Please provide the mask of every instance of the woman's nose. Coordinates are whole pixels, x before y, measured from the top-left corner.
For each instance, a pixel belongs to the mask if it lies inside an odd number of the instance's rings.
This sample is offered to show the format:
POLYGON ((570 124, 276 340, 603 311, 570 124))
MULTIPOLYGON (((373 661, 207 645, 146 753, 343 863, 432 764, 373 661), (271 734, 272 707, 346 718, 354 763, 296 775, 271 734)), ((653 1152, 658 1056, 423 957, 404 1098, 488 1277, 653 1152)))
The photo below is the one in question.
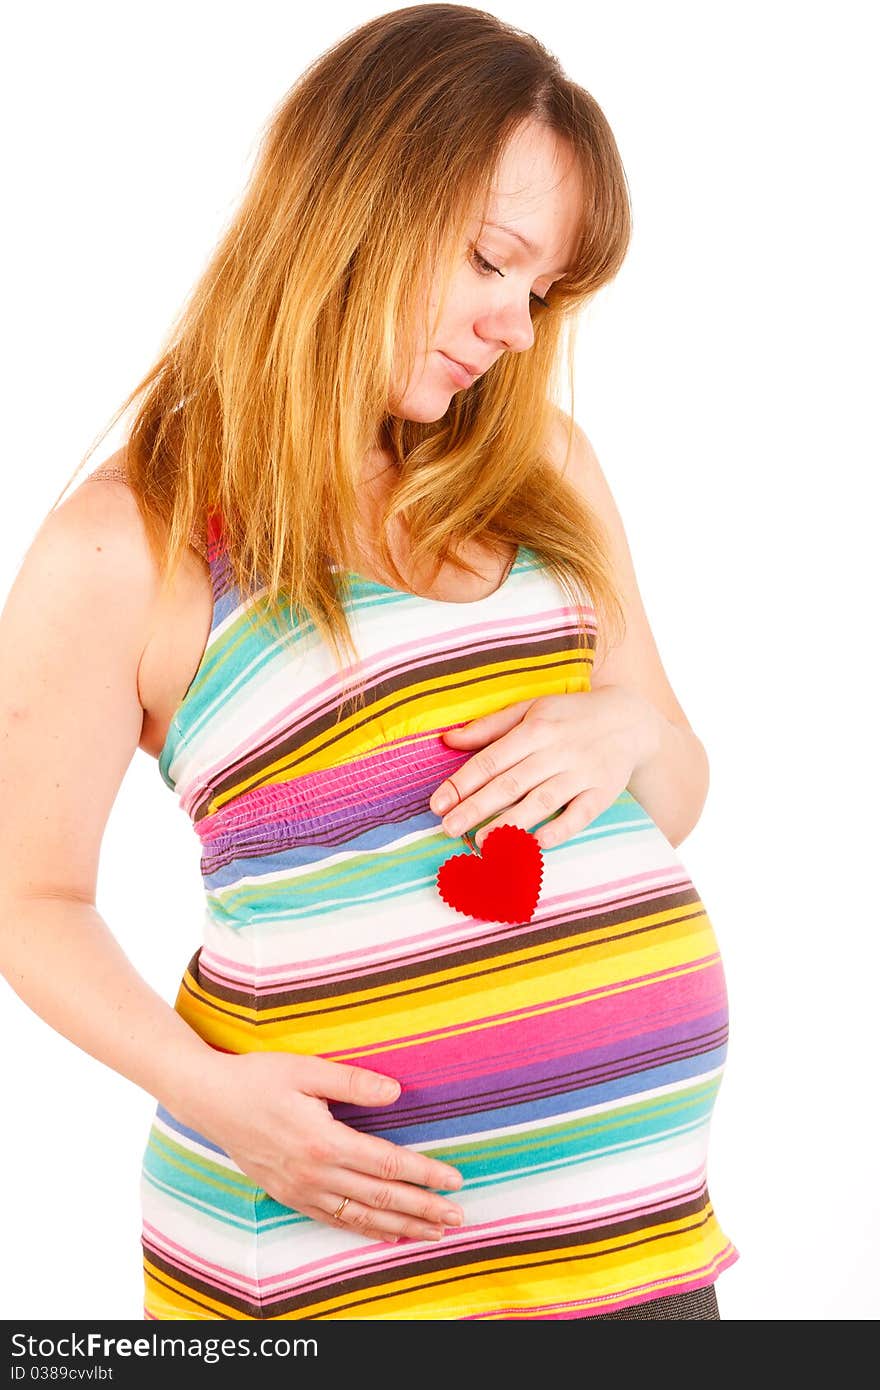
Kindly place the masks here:
POLYGON ((498 310, 495 319, 495 333, 510 351, 523 351, 531 348, 534 342, 534 328, 531 316, 530 298, 523 301, 513 301, 498 310))

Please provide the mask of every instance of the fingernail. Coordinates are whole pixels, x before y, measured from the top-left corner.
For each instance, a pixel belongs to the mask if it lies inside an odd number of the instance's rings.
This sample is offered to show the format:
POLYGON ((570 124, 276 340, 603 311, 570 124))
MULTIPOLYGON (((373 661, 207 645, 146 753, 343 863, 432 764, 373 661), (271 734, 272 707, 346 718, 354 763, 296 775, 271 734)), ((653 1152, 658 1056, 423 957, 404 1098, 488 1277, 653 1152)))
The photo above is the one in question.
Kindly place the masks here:
POLYGON ((459 1172, 452 1170, 448 1170, 445 1181, 435 1185, 435 1190, 450 1189, 457 1189, 463 1185, 463 1177, 459 1172))
POLYGON ((457 834, 464 824, 464 817, 454 814, 445 819, 443 823, 445 831, 451 835, 457 834))
POLYGON ((442 788, 437 791, 432 799, 432 804, 437 814, 442 815, 455 804, 455 799, 451 791, 447 788, 442 788))
POLYGON ((458 1226, 463 1224, 463 1216, 461 1212, 450 1208, 443 1211, 443 1219, 446 1224, 458 1226))
POLYGON ((381 1082, 378 1088, 378 1095, 380 1100, 391 1100, 396 1099, 400 1091, 399 1083, 392 1080, 381 1082))

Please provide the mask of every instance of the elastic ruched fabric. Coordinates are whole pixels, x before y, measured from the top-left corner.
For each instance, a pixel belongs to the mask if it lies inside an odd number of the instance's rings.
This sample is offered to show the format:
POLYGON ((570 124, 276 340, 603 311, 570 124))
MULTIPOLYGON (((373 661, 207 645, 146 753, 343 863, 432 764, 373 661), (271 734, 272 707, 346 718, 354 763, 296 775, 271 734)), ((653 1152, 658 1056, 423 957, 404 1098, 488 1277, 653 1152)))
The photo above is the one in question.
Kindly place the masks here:
POLYGON ((604 1319, 649 1320, 721 1320, 714 1284, 703 1288, 666 1296, 621 1308, 609 1313, 595 1316, 604 1319))

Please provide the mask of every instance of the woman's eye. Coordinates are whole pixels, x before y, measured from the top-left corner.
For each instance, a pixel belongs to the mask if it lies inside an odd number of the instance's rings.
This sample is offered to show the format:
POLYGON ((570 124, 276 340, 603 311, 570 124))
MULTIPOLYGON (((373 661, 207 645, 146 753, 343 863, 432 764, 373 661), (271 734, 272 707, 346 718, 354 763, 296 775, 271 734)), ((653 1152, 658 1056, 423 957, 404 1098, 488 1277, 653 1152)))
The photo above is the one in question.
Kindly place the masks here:
POLYGON ((473 251, 473 256, 479 267, 483 273, 495 273, 502 275, 500 270, 489 262, 474 248, 473 251))
MULTIPOLYGON (((493 265, 474 247, 472 247, 472 256, 478 267, 480 272, 484 274, 495 273, 503 278, 504 273, 497 267, 493 265)), ((535 302, 543 308, 549 309, 550 306, 547 300, 531 291, 530 296, 530 303, 535 302)))

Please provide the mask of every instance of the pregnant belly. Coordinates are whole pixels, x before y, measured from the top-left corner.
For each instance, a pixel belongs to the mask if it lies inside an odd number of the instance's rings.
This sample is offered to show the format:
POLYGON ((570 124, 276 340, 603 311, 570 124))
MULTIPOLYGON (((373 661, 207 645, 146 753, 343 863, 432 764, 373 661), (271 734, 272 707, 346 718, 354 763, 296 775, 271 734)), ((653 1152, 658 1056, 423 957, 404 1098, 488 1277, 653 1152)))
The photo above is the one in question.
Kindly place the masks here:
POLYGON ((237 924, 235 944, 244 955, 236 975, 222 923, 190 964, 175 1006, 204 1038, 227 1051, 288 1050, 361 1066, 396 1077, 402 1090, 394 1105, 373 1109, 333 1103, 332 1112, 355 1128, 420 1148, 462 1144, 469 1136, 509 1133, 503 1163, 526 1169, 536 1162, 535 1145, 553 1162, 705 1123, 719 1083, 727 1045, 727 998, 722 964, 710 919, 678 855, 634 797, 626 793, 571 841, 544 852, 541 896, 531 921, 522 924, 476 921, 450 908, 436 892, 436 871, 457 843, 437 834, 371 851, 354 855, 320 893, 306 894, 310 876, 301 874, 283 903, 237 924))
POLYGON ((715 1218, 706 1173, 710 1120, 727 1050, 727 997, 717 942, 703 902, 674 850, 637 802, 626 792, 582 833, 544 853, 540 899, 528 923, 482 922, 452 909, 437 893, 437 870, 465 846, 444 836, 420 803, 395 826, 378 819, 355 839, 293 821, 280 851, 267 829, 211 858, 204 945, 192 956, 176 1001, 178 1012, 210 1044, 228 1051, 278 1050, 315 1055, 393 1076, 402 1084, 394 1105, 371 1108, 331 1103, 333 1115, 358 1130, 435 1155, 461 1170, 465 1185, 454 1194, 466 1220, 442 1245, 406 1241, 395 1247, 309 1219, 237 1175, 227 1156, 165 1114, 158 1115, 144 1163, 145 1244, 150 1267, 186 1286, 179 1248, 193 1245, 241 1293, 237 1315, 311 1317, 572 1317, 710 1283, 737 1255, 715 1218))

